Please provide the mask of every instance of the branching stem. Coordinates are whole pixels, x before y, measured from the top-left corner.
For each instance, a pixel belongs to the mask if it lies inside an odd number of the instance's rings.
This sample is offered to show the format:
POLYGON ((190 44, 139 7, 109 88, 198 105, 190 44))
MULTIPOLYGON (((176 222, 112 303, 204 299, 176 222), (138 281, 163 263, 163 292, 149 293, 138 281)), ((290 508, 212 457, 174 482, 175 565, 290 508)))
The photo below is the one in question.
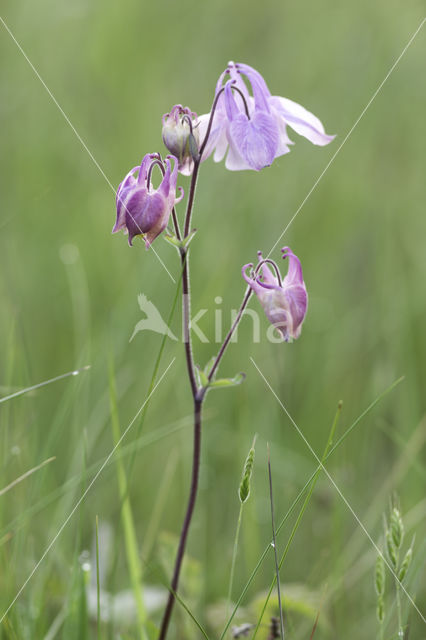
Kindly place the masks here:
MULTIPOLYGON (((182 290, 183 330, 185 351, 188 375, 190 383, 194 406, 193 458, 190 491, 185 515, 181 531, 167 604, 164 612, 159 635, 159 640, 165 640, 166 638, 179 584, 179 579, 189 531, 194 510, 198 491, 201 450, 202 410, 203 402, 207 391, 207 387, 199 387, 196 379, 191 336, 191 306, 189 260, 189 246, 181 246, 180 253, 182 268, 182 290)), ((200 148, 198 158, 194 160, 194 165, 190 187, 182 237, 176 213, 173 208, 172 217, 176 235, 179 240, 187 238, 191 231, 191 221, 201 158, 206 146, 211 130, 218 99, 222 93, 223 89, 215 96, 205 137, 200 148)), ((251 294, 252 289, 248 288, 237 316, 222 345, 214 363, 209 380, 210 381, 217 369, 234 332, 238 325, 251 294)))

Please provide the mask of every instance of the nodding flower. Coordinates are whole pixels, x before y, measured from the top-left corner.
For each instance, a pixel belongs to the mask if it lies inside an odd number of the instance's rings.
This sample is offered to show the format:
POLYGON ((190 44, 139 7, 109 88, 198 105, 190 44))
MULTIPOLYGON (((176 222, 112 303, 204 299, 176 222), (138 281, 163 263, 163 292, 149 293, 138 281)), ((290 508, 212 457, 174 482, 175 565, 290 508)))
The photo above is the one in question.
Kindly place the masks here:
POLYGON ((178 160, 178 171, 184 175, 191 175, 193 170, 195 158, 198 156, 199 132, 196 126, 197 120, 197 114, 193 112, 187 107, 182 107, 182 105, 174 105, 170 112, 164 115, 162 119, 163 126, 162 131, 163 142, 170 153, 174 155, 178 160))
POLYGON ((263 259, 262 253, 258 252, 258 265, 254 269, 252 263, 246 264, 242 269, 242 275, 258 298, 269 321, 282 335, 284 340, 288 342, 298 338, 301 332, 301 328, 307 311, 308 301, 307 291, 303 278, 302 268, 299 258, 293 253, 289 247, 283 247, 282 252, 282 258, 288 258, 288 271, 283 280, 278 267, 274 260, 263 259), (247 274, 249 268, 251 273, 247 274))
POLYGON ((167 156, 163 163, 159 154, 154 153, 145 155, 140 166, 132 169, 126 176, 117 189, 116 200, 117 217, 112 233, 122 230, 128 234, 128 242, 131 247, 134 236, 143 236, 147 250, 154 240, 166 227, 173 208, 183 197, 183 190, 179 187, 180 195, 176 198, 176 189, 178 166, 178 160, 173 156, 167 156), (154 189, 151 182, 152 169, 158 164, 163 175, 162 180, 158 188, 154 189), (171 160, 174 164, 172 171, 171 160))
POLYGON ((286 98, 271 95, 269 88, 259 72, 245 64, 229 62, 227 67, 217 82, 214 106, 211 113, 198 117, 199 140, 203 141, 211 118, 213 119, 209 136, 201 159, 205 160, 214 150, 214 160, 219 163, 227 153, 225 165, 228 170, 241 170, 252 169, 258 171, 267 166, 271 165, 274 159, 289 152, 292 143, 287 134, 287 125, 316 145, 325 146, 336 137, 327 135, 320 120, 300 105, 286 98))

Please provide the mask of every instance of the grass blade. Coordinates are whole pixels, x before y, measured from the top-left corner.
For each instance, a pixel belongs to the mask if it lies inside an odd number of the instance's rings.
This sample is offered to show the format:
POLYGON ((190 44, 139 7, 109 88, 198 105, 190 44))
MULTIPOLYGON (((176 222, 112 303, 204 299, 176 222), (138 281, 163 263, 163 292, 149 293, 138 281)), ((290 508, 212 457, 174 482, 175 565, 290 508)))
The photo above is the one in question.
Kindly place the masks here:
MULTIPOLYGON (((122 502, 121 514, 124 533, 124 541, 128 567, 137 610, 140 636, 143 640, 147 640, 145 628, 147 616, 142 591, 142 569, 139 554, 132 510, 128 490, 128 483, 122 459, 118 455, 115 459, 120 498, 122 502)), ((111 421, 114 442, 114 446, 118 449, 117 445, 120 441, 121 433, 119 423, 115 378, 112 363, 110 363, 109 371, 110 391, 111 421)))

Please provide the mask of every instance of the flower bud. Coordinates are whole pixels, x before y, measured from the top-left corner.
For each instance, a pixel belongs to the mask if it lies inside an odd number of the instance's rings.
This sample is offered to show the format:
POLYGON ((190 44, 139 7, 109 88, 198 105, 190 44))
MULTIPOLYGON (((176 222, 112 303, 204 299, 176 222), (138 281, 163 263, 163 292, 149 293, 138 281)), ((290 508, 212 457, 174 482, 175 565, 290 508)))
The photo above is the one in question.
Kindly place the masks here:
POLYGON ((172 209, 183 198, 183 192, 180 187, 180 196, 176 199, 177 161, 173 156, 167 156, 164 165, 157 154, 147 154, 143 159, 140 167, 134 167, 120 184, 117 191, 116 200, 117 217, 112 233, 122 230, 128 234, 128 240, 130 247, 134 237, 140 235, 144 238, 147 250, 158 235, 166 228, 172 209), (157 189, 153 188, 151 182, 151 171, 155 164, 160 165, 163 175, 162 181, 157 189), (171 168, 171 160, 174 160, 174 169, 171 168), (136 178, 134 172, 138 172, 136 178))
POLYGON ((178 159, 178 171, 184 175, 191 175, 193 170, 194 162, 198 157, 199 135, 198 129, 196 128, 197 114, 193 112, 187 107, 183 108, 182 105, 175 105, 170 112, 164 115, 162 120, 163 124, 162 135, 163 141, 168 150, 178 159))
POLYGON ((282 280, 277 264, 271 260, 264 260, 258 251, 259 264, 250 277, 246 272, 248 267, 253 267, 252 263, 245 265, 242 270, 243 277, 257 296, 269 321, 282 335, 286 342, 296 339, 300 336, 302 324, 306 314, 308 302, 307 292, 303 277, 301 264, 298 258, 289 247, 284 247, 282 250, 283 258, 289 258, 289 266, 287 275, 282 280), (275 275, 271 270, 270 265, 272 265, 275 275))

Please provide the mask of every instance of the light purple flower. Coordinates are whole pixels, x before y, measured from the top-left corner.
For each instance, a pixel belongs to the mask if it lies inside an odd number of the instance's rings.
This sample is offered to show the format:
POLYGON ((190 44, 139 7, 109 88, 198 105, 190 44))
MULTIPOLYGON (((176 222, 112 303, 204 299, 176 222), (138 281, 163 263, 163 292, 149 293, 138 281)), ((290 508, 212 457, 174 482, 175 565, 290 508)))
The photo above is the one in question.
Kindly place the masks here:
POLYGON ((268 259, 264 260, 261 252, 258 252, 259 263, 254 271, 252 263, 245 265, 242 269, 242 275, 258 298, 269 321, 282 333, 284 340, 288 342, 300 336, 302 324, 307 311, 308 301, 307 291, 303 278, 302 268, 299 258, 293 253, 289 247, 284 247, 282 250, 283 258, 289 258, 288 274, 282 280, 278 267, 274 261, 268 259), (248 268, 252 270, 251 275, 246 274, 248 268))
MULTIPOLYGON (((230 170, 261 169, 272 164, 274 159, 290 151, 289 145, 293 144, 287 134, 287 125, 316 145, 324 146, 336 137, 325 134, 324 128, 319 119, 300 105, 288 99, 276 96, 272 96, 262 76, 253 68, 244 64, 230 62, 220 77, 216 87, 216 97, 222 91, 218 99, 210 135, 202 157, 204 161, 214 150, 214 160, 219 163, 227 153, 225 166, 230 170), (251 94, 243 80, 244 75, 251 89, 251 94)), ((200 140, 203 141, 211 114, 199 116, 198 125, 200 140)))
POLYGON ((172 209, 183 198, 183 191, 179 186, 180 194, 176 199, 177 167, 177 159, 172 156, 167 156, 164 163, 160 159, 159 154, 146 154, 143 159, 140 167, 134 167, 126 176, 117 189, 116 200, 117 218, 112 233, 122 230, 128 233, 128 242, 131 247, 134 236, 143 235, 147 250, 158 235, 166 228, 172 209), (152 167, 157 164, 163 167, 164 174, 161 183, 157 189, 152 188, 151 177, 152 167), (173 171, 171 167, 172 159, 174 163, 173 171))
POLYGON ((195 125, 197 118, 197 114, 179 104, 174 106, 169 113, 165 114, 162 119, 163 126, 162 131, 163 142, 170 153, 174 155, 178 160, 178 171, 184 175, 191 175, 193 170, 194 162, 194 155, 198 155, 199 132, 195 125))

